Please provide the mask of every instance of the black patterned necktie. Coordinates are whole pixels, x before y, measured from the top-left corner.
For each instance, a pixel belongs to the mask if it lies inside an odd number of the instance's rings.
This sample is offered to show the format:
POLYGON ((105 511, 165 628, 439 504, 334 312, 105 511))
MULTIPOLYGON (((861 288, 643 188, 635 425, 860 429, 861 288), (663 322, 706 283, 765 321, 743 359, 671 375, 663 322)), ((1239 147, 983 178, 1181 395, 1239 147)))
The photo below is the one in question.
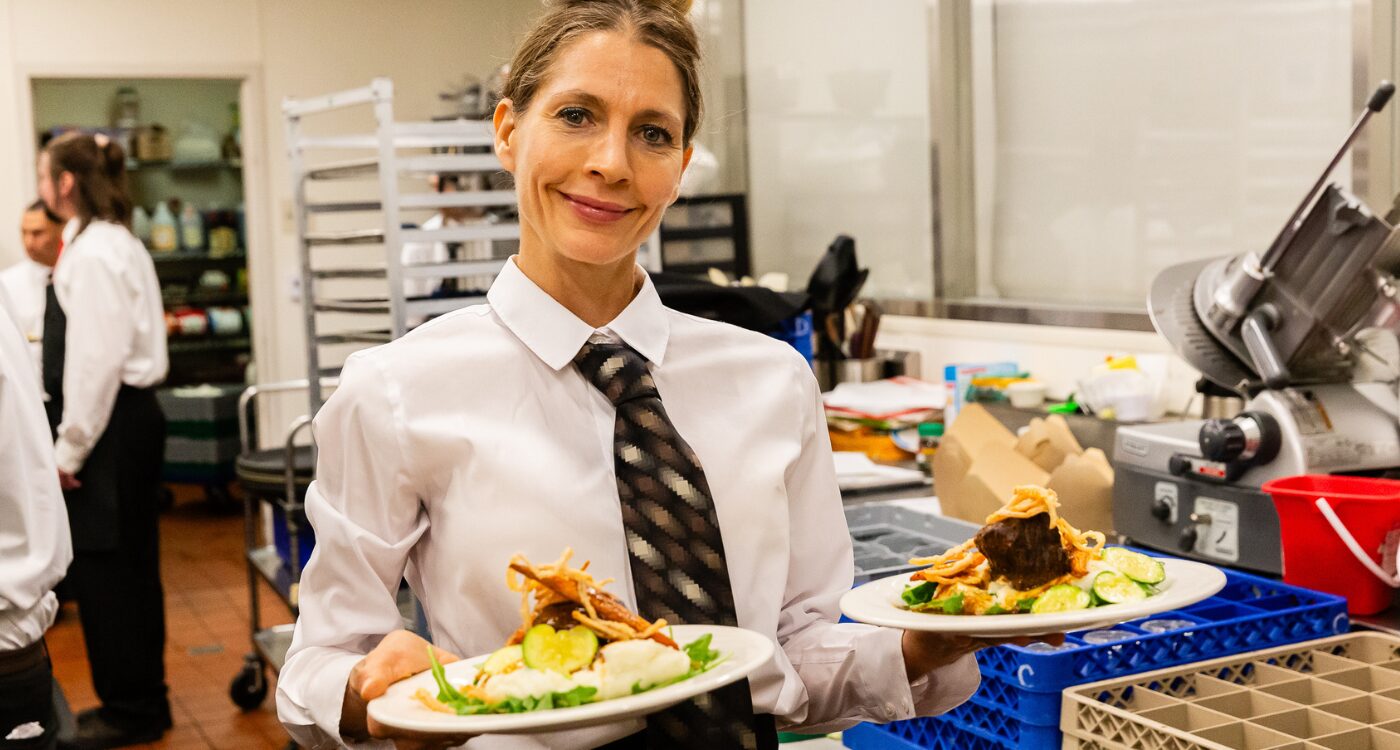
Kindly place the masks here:
MULTIPOLYGON (((582 375, 615 406, 614 462, 631 572, 637 595, 639 614, 651 620, 663 617, 670 623, 737 625, 733 596, 715 507, 700 461, 669 420, 644 358, 625 344, 586 343, 573 361, 582 375)), ((738 750, 777 747, 772 716, 754 716, 747 679, 648 717, 645 746, 654 750, 738 750)))

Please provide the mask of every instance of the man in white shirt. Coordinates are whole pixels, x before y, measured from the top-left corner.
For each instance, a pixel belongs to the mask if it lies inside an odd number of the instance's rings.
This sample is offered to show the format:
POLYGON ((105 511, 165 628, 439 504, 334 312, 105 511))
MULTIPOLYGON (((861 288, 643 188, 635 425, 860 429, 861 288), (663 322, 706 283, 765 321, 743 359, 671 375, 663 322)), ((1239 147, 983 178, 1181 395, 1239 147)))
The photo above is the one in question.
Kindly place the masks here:
POLYGON ((14 315, 14 322, 27 342, 36 372, 42 372, 42 337, 47 285, 62 248, 63 221, 49 211, 40 200, 26 207, 21 219, 21 239, 27 258, 0 272, 0 285, 8 296, 14 315))
MULTIPOLYGON (((412 242, 403 244, 400 261, 406 266, 442 263, 452 260, 489 260, 494 256, 491 240, 473 240, 459 243, 433 242, 412 242)), ((403 284, 405 297, 412 298, 473 291, 483 292, 490 284, 495 273, 470 275, 464 278, 420 277, 405 277, 403 284)), ((429 230, 477 225, 487 222, 485 208, 473 206, 445 206, 424 222, 419 228, 429 230)), ((487 189, 481 173, 469 174, 442 174, 433 176, 429 184, 439 193, 452 194, 487 189)), ((409 321, 410 327, 424 323, 427 318, 417 318, 409 321)))
POLYGON ((57 727, 53 703, 52 672, 43 637, 56 615, 59 604, 51 589, 63 576, 72 558, 70 534, 36 373, 30 365, 25 343, 11 317, 4 292, 0 289, 0 425, 0 478, 0 515, 8 542, 0 545, 0 747, 51 748, 55 746, 57 727))

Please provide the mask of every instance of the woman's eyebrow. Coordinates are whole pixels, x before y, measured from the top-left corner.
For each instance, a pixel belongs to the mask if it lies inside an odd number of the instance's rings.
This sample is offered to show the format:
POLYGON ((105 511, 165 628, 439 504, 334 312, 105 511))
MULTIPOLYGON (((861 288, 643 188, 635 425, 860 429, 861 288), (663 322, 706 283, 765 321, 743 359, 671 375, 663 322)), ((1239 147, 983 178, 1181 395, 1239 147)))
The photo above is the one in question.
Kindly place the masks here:
MULTIPOLYGON (((550 98, 555 102, 571 101, 601 112, 606 112, 608 108, 605 102, 598 96, 581 89, 574 89, 560 92, 550 98)), ((635 118, 650 120, 665 120, 677 125, 681 119, 674 114, 660 109, 649 108, 636 113, 635 118)))

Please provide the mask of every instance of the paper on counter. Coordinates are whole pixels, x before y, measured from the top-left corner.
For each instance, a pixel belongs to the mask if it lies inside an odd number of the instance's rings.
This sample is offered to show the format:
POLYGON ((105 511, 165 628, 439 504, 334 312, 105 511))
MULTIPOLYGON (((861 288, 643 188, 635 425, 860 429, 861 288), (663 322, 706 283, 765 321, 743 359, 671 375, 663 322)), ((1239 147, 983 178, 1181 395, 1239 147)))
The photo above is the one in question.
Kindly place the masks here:
POLYGON ((842 383, 822 396, 825 406, 831 409, 837 409, 870 418, 883 419, 908 412, 943 409, 946 399, 945 389, 940 385, 908 377, 898 377, 878 381, 863 383, 842 383))
POLYGON ((889 486, 899 486, 924 483, 928 481, 924 474, 917 470, 877 464, 862 452, 833 452, 833 457, 839 488, 843 490, 871 489, 889 486))

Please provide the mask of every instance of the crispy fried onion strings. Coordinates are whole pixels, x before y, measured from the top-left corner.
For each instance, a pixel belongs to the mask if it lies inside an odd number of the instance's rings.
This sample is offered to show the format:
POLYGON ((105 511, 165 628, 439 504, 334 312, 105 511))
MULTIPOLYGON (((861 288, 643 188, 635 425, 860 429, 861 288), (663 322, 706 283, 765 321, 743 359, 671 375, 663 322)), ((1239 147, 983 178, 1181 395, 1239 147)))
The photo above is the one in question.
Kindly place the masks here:
POLYGON ((601 637, 610 640, 650 639, 675 649, 676 644, 661 631, 668 625, 664 618, 650 622, 630 611, 615 597, 601 589, 614 579, 596 580, 586 572, 588 563, 577 569, 567 565, 574 552, 567 547, 562 556, 552 564, 534 566, 522 555, 513 556, 507 574, 507 587, 520 593, 521 630, 510 640, 517 643, 527 629, 533 626, 544 608, 558 603, 569 602, 582 606, 584 612, 573 612, 574 619, 601 637))
MULTIPOLYGON (((1023 485, 1015 488, 1010 502, 987 517, 987 525, 1011 518, 1025 519, 1044 513, 1048 516, 1050 526, 1058 530, 1070 557, 1071 571, 1070 576, 1058 578, 1022 595, 1037 594, 1055 584, 1086 575, 1089 563, 1103 547, 1106 540, 1104 534, 1097 531, 1081 532, 1058 514, 1059 501, 1055 492, 1035 485, 1023 485)), ((990 583, 990 566, 984 555, 976 548, 974 540, 969 540, 940 555, 911 559, 909 564, 928 566, 912 575, 913 580, 923 580, 939 584, 939 597, 955 584, 984 588, 990 583)))

